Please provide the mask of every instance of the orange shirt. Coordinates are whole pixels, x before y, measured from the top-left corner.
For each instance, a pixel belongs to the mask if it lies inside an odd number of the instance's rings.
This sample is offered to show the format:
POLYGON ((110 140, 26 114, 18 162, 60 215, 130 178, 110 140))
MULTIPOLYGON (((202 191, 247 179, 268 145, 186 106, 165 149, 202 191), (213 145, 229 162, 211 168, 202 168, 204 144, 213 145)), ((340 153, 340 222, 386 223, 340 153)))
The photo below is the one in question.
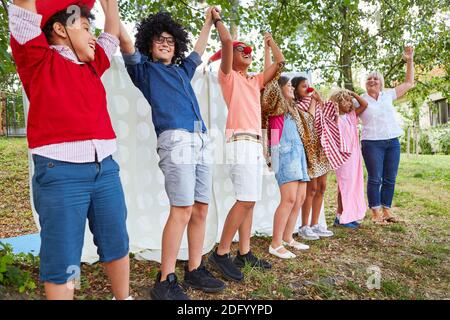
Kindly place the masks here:
POLYGON ((221 87, 224 99, 228 108, 228 114, 226 126, 226 136, 228 140, 234 133, 248 133, 262 135, 261 124, 261 113, 260 92, 264 87, 264 76, 262 73, 254 76, 247 77, 242 73, 233 70, 226 76, 220 68, 219 70, 218 79, 221 87))

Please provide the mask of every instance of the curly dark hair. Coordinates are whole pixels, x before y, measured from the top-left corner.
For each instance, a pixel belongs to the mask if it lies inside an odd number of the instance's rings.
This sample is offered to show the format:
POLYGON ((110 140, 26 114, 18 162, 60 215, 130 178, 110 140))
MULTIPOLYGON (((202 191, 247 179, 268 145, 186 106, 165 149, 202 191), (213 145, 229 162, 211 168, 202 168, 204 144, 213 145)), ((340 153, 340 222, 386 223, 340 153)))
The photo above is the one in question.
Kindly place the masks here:
POLYGON ((298 87, 302 82, 307 80, 307 78, 300 76, 296 77, 294 77, 291 81, 291 83, 294 89, 294 95, 296 100, 299 100, 300 97, 298 97, 297 90, 298 87))
MULTIPOLYGON (((67 8, 58 12, 51 17, 49 19, 45 24, 42 30, 48 42, 51 43, 52 36, 53 32, 53 25, 58 22, 65 26, 67 26, 69 18, 73 17, 73 12, 67 12, 67 8)), ((88 7, 83 5, 79 5, 80 9, 80 16, 88 19, 90 23, 95 19, 95 17, 91 12, 91 11, 88 7)))
POLYGON ((189 37, 188 33, 181 24, 173 19, 170 13, 166 12, 159 12, 155 14, 151 14, 137 25, 136 42, 136 48, 143 54, 151 56, 150 51, 152 47, 153 38, 160 36, 164 31, 170 34, 175 38, 175 49, 174 56, 172 60, 172 64, 180 64, 185 57, 185 54, 188 50, 189 37))

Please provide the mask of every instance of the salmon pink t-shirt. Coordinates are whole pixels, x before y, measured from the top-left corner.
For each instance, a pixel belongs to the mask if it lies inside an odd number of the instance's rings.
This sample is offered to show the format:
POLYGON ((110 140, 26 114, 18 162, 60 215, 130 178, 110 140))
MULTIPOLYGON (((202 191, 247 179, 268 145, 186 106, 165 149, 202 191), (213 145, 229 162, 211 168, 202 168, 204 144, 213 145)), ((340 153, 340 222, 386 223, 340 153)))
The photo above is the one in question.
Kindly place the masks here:
POLYGON ((224 99, 228 108, 228 114, 226 126, 226 136, 228 140, 234 133, 250 133, 262 136, 261 123, 261 111, 260 92, 264 87, 264 77, 263 73, 247 77, 241 72, 232 70, 229 74, 225 74, 219 69, 218 79, 221 87, 224 99))

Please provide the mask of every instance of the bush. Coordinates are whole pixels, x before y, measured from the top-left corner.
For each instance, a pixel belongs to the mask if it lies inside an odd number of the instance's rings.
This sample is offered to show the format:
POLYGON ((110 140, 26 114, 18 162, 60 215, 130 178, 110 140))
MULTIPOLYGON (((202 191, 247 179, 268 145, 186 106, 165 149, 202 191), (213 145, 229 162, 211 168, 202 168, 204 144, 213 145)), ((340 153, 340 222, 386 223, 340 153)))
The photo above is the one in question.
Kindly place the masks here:
POLYGON ((449 149, 450 141, 449 143, 450 128, 450 124, 446 124, 444 125, 436 126, 423 131, 423 134, 427 134, 429 142, 431 146, 433 153, 440 153, 449 154, 449 149))
POLYGON ((449 155, 450 153, 450 132, 446 132, 441 138, 439 143, 440 151, 441 152, 447 155, 449 155))
POLYGON ((433 154, 432 146, 431 145, 429 141, 428 135, 424 134, 423 133, 420 137, 419 141, 420 153, 430 155, 428 154, 433 154))
POLYGON ((18 291, 21 293, 32 290, 36 288, 36 284, 31 277, 29 272, 24 271, 19 268, 20 265, 37 265, 37 258, 30 254, 20 254, 16 255, 14 254, 11 246, 7 244, 0 243, 0 285, 7 286, 12 286, 18 288, 18 291))

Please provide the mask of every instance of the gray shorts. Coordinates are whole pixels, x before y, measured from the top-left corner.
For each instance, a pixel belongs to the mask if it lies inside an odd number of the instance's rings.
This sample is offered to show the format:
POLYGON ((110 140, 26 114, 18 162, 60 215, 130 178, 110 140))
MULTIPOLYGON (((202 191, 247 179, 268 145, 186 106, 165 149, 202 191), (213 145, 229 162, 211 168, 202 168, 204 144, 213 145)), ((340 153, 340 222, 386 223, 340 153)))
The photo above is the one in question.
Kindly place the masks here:
POLYGON ((157 140, 157 152, 160 158, 159 166, 163 173, 165 178, 165 188, 171 206, 191 206, 196 202, 209 204, 212 185, 212 149, 211 144, 207 135, 203 133, 199 132, 192 133, 184 130, 167 130, 160 134, 157 140))

